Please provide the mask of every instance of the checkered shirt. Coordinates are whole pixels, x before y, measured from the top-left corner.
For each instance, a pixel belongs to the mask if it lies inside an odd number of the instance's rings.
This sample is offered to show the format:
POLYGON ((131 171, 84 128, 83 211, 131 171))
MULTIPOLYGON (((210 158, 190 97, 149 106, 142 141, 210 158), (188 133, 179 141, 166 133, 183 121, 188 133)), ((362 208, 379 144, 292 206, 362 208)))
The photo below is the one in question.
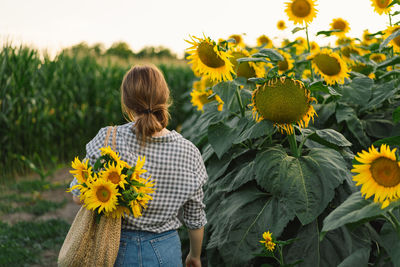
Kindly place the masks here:
MULTIPOLYGON (((199 229, 207 223, 204 210, 202 185, 206 182, 208 176, 199 150, 191 143, 174 130, 163 136, 149 138, 144 148, 140 151, 140 145, 134 132, 134 123, 131 122, 123 125, 117 126, 116 149, 122 159, 132 166, 136 163, 138 156, 145 156, 145 164, 143 168, 148 171, 142 177, 147 179, 146 174, 156 181, 155 191, 152 195, 154 199, 149 201, 147 209, 142 212, 143 216, 136 218, 132 216, 125 217, 122 221, 122 228, 126 229, 147 231, 159 233, 179 228, 184 223, 188 229, 199 229)), ((107 127, 101 129, 98 133, 86 146, 86 157, 92 166, 100 155, 100 148, 104 146, 107 127)), ((72 191, 75 196, 79 196, 80 191, 76 189, 72 191)), ((71 187, 78 183, 75 177, 71 183, 71 187)), ((112 143, 112 133, 109 138, 109 144, 112 143)))

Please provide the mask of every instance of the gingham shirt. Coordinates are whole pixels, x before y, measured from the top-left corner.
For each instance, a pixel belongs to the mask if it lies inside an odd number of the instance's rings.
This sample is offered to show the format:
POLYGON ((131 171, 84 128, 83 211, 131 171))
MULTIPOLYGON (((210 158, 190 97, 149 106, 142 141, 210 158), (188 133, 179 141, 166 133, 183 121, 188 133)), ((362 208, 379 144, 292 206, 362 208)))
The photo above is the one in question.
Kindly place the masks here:
MULTIPOLYGON (((149 175, 156 181, 154 199, 149 201, 148 208, 142 212, 143 216, 136 218, 132 216, 126 217, 122 220, 122 228, 126 229, 147 231, 160 233, 166 231, 176 229, 182 225, 180 220, 190 229, 199 229, 207 223, 204 210, 202 185, 207 181, 207 173, 199 150, 189 141, 173 130, 163 136, 149 138, 145 146, 138 155, 140 146, 134 132, 134 123, 131 122, 123 125, 117 126, 116 149, 122 159, 132 166, 136 163, 138 156, 145 156, 145 164, 143 168, 148 171, 142 176, 149 175)), ((86 156, 92 166, 100 155, 100 148, 104 146, 107 127, 101 129, 98 133, 86 146, 86 156)), ((79 196, 79 190, 71 191, 75 196, 79 196)), ((71 183, 71 186, 78 184, 75 177, 71 183)), ((111 145, 112 134, 108 140, 111 145)))

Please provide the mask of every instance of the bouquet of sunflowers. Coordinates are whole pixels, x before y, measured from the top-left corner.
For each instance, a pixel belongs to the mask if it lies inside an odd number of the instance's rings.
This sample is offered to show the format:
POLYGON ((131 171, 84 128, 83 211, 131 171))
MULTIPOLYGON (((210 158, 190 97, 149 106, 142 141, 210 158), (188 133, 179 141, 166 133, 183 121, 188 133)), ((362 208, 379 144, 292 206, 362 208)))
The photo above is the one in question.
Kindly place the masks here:
POLYGON ((132 214, 136 218, 142 216, 142 210, 147 208, 147 204, 152 198, 151 194, 155 192, 154 184, 156 183, 149 178, 145 179, 140 176, 147 171, 143 169, 145 162, 145 157, 139 157, 135 166, 129 166, 126 162, 121 160, 118 153, 114 152, 109 146, 100 148, 101 154, 93 166, 88 165, 89 160, 81 161, 76 156, 72 164, 73 170, 69 172, 78 180, 78 184, 68 189, 68 193, 75 189, 79 189, 80 193, 80 199, 86 209, 93 210, 95 214, 109 216, 113 218, 120 218, 132 214))

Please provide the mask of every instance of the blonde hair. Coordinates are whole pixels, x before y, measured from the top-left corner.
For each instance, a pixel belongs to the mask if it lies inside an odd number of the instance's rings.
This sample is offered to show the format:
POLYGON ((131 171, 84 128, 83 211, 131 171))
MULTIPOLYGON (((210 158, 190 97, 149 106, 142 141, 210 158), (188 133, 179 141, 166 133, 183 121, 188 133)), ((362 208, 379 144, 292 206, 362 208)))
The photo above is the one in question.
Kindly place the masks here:
POLYGON ((129 121, 135 121, 135 133, 139 138, 141 145, 145 146, 145 140, 150 137, 155 133, 160 131, 168 125, 169 115, 168 109, 171 103, 170 100, 170 94, 168 86, 161 71, 153 65, 144 65, 142 66, 134 66, 124 76, 121 86, 121 105, 124 115, 127 115, 129 121))

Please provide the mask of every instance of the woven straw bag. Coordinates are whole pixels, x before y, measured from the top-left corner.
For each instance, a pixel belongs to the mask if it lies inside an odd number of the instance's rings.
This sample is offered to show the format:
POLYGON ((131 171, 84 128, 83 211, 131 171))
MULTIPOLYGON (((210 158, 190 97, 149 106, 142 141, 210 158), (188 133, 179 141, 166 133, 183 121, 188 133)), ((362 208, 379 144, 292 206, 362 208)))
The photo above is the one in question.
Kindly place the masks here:
MULTIPOLYGON (((118 254, 120 241, 121 219, 115 219, 110 217, 102 216, 97 224, 95 215, 93 211, 87 209, 82 206, 78 212, 70 228, 59 253, 58 260, 58 266, 63 267, 94 266, 114 266, 114 263, 118 254)), ((105 141, 105 146, 107 146, 109 137, 112 129, 113 129, 112 143, 113 149, 115 152, 116 140, 116 127, 108 127, 108 129, 105 141)))

